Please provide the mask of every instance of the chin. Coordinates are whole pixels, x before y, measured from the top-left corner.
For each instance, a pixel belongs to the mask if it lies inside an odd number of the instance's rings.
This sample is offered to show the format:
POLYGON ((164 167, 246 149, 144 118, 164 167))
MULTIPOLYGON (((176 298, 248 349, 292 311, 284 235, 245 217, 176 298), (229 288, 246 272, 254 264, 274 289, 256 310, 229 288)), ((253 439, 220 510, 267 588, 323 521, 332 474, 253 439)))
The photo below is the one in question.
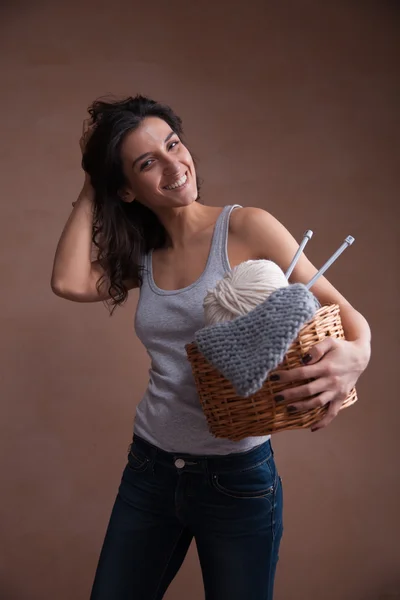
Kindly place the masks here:
POLYGON ((189 193, 186 197, 186 195, 176 199, 173 203, 173 206, 188 206, 196 201, 196 199, 193 194, 189 195, 189 193))
POLYGON ((171 199, 170 197, 169 202, 175 206, 186 206, 196 201, 198 197, 198 193, 197 188, 195 190, 191 189, 186 190, 185 193, 181 194, 177 194, 175 198, 171 199))

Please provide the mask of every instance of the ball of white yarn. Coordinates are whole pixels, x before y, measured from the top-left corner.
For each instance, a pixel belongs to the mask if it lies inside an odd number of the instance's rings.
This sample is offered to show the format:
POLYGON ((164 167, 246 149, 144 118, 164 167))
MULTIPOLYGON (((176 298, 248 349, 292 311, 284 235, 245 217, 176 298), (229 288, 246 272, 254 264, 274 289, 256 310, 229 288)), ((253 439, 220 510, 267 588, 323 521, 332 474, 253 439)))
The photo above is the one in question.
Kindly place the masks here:
POLYGON ((278 265, 272 261, 262 259, 245 261, 226 273, 213 290, 209 290, 203 303, 206 326, 230 320, 248 313, 267 298, 276 289, 287 286, 288 282, 284 273, 278 265))

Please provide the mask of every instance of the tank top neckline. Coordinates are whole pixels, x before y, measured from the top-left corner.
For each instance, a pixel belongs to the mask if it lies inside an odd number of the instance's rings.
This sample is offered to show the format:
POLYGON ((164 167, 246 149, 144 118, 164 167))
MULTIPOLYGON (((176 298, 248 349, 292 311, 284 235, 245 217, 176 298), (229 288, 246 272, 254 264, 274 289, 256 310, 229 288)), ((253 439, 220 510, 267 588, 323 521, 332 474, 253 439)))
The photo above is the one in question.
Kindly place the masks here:
POLYGON ((208 255, 205 267, 199 277, 191 284, 185 287, 172 290, 166 290, 158 287, 153 278, 153 263, 152 259, 153 255, 153 248, 149 251, 146 258, 148 279, 149 285, 153 292, 159 295, 177 295, 188 291, 199 285, 206 275, 212 261, 214 253, 214 250, 218 242, 218 238, 221 234, 221 229, 226 215, 231 206, 229 205, 224 206, 215 223, 208 255))

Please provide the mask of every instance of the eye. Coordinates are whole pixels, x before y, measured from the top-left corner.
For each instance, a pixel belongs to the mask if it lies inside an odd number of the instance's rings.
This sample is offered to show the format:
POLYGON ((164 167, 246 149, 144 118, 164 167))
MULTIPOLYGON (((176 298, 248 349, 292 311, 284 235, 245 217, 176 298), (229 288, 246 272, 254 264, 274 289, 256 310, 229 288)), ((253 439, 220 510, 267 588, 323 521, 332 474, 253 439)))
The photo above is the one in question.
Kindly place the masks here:
POLYGON ((154 160, 150 159, 141 164, 140 169, 140 171, 142 171, 149 167, 152 163, 153 161, 154 160))
POLYGON ((174 148, 180 144, 179 140, 176 140, 172 142, 171 143, 169 147, 169 151, 170 150, 174 148))

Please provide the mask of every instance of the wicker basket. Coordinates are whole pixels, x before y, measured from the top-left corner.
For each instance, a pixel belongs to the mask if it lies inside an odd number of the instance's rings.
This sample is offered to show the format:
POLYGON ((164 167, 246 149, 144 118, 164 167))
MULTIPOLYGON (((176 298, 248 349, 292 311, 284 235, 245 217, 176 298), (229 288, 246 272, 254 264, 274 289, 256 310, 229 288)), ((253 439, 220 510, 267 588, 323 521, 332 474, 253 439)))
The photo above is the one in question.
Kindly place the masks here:
MULTIPOLYGON (((251 436, 262 436, 290 429, 308 428, 320 420, 327 411, 327 406, 292 414, 288 412, 285 402, 277 404, 274 400, 274 396, 283 390, 292 387, 297 384, 272 382, 268 378, 262 388, 253 395, 246 398, 237 395, 232 385, 198 350, 197 343, 186 344, 186 351, 193 373, 201 404, 211 432, 216 438, 225 438, 236 441, 251 436)), ((327 336, 344 339, 344 334, 338 305, 334 304, 319 308, 312 320, 305 325, 289 349, 282 363, 276 370, 286 370, 303 365, 301 359, 311 347, 321 341, 327 336)), ((341 410, 356 402, 358 396, 354 388, 343 403, 341 410)))

